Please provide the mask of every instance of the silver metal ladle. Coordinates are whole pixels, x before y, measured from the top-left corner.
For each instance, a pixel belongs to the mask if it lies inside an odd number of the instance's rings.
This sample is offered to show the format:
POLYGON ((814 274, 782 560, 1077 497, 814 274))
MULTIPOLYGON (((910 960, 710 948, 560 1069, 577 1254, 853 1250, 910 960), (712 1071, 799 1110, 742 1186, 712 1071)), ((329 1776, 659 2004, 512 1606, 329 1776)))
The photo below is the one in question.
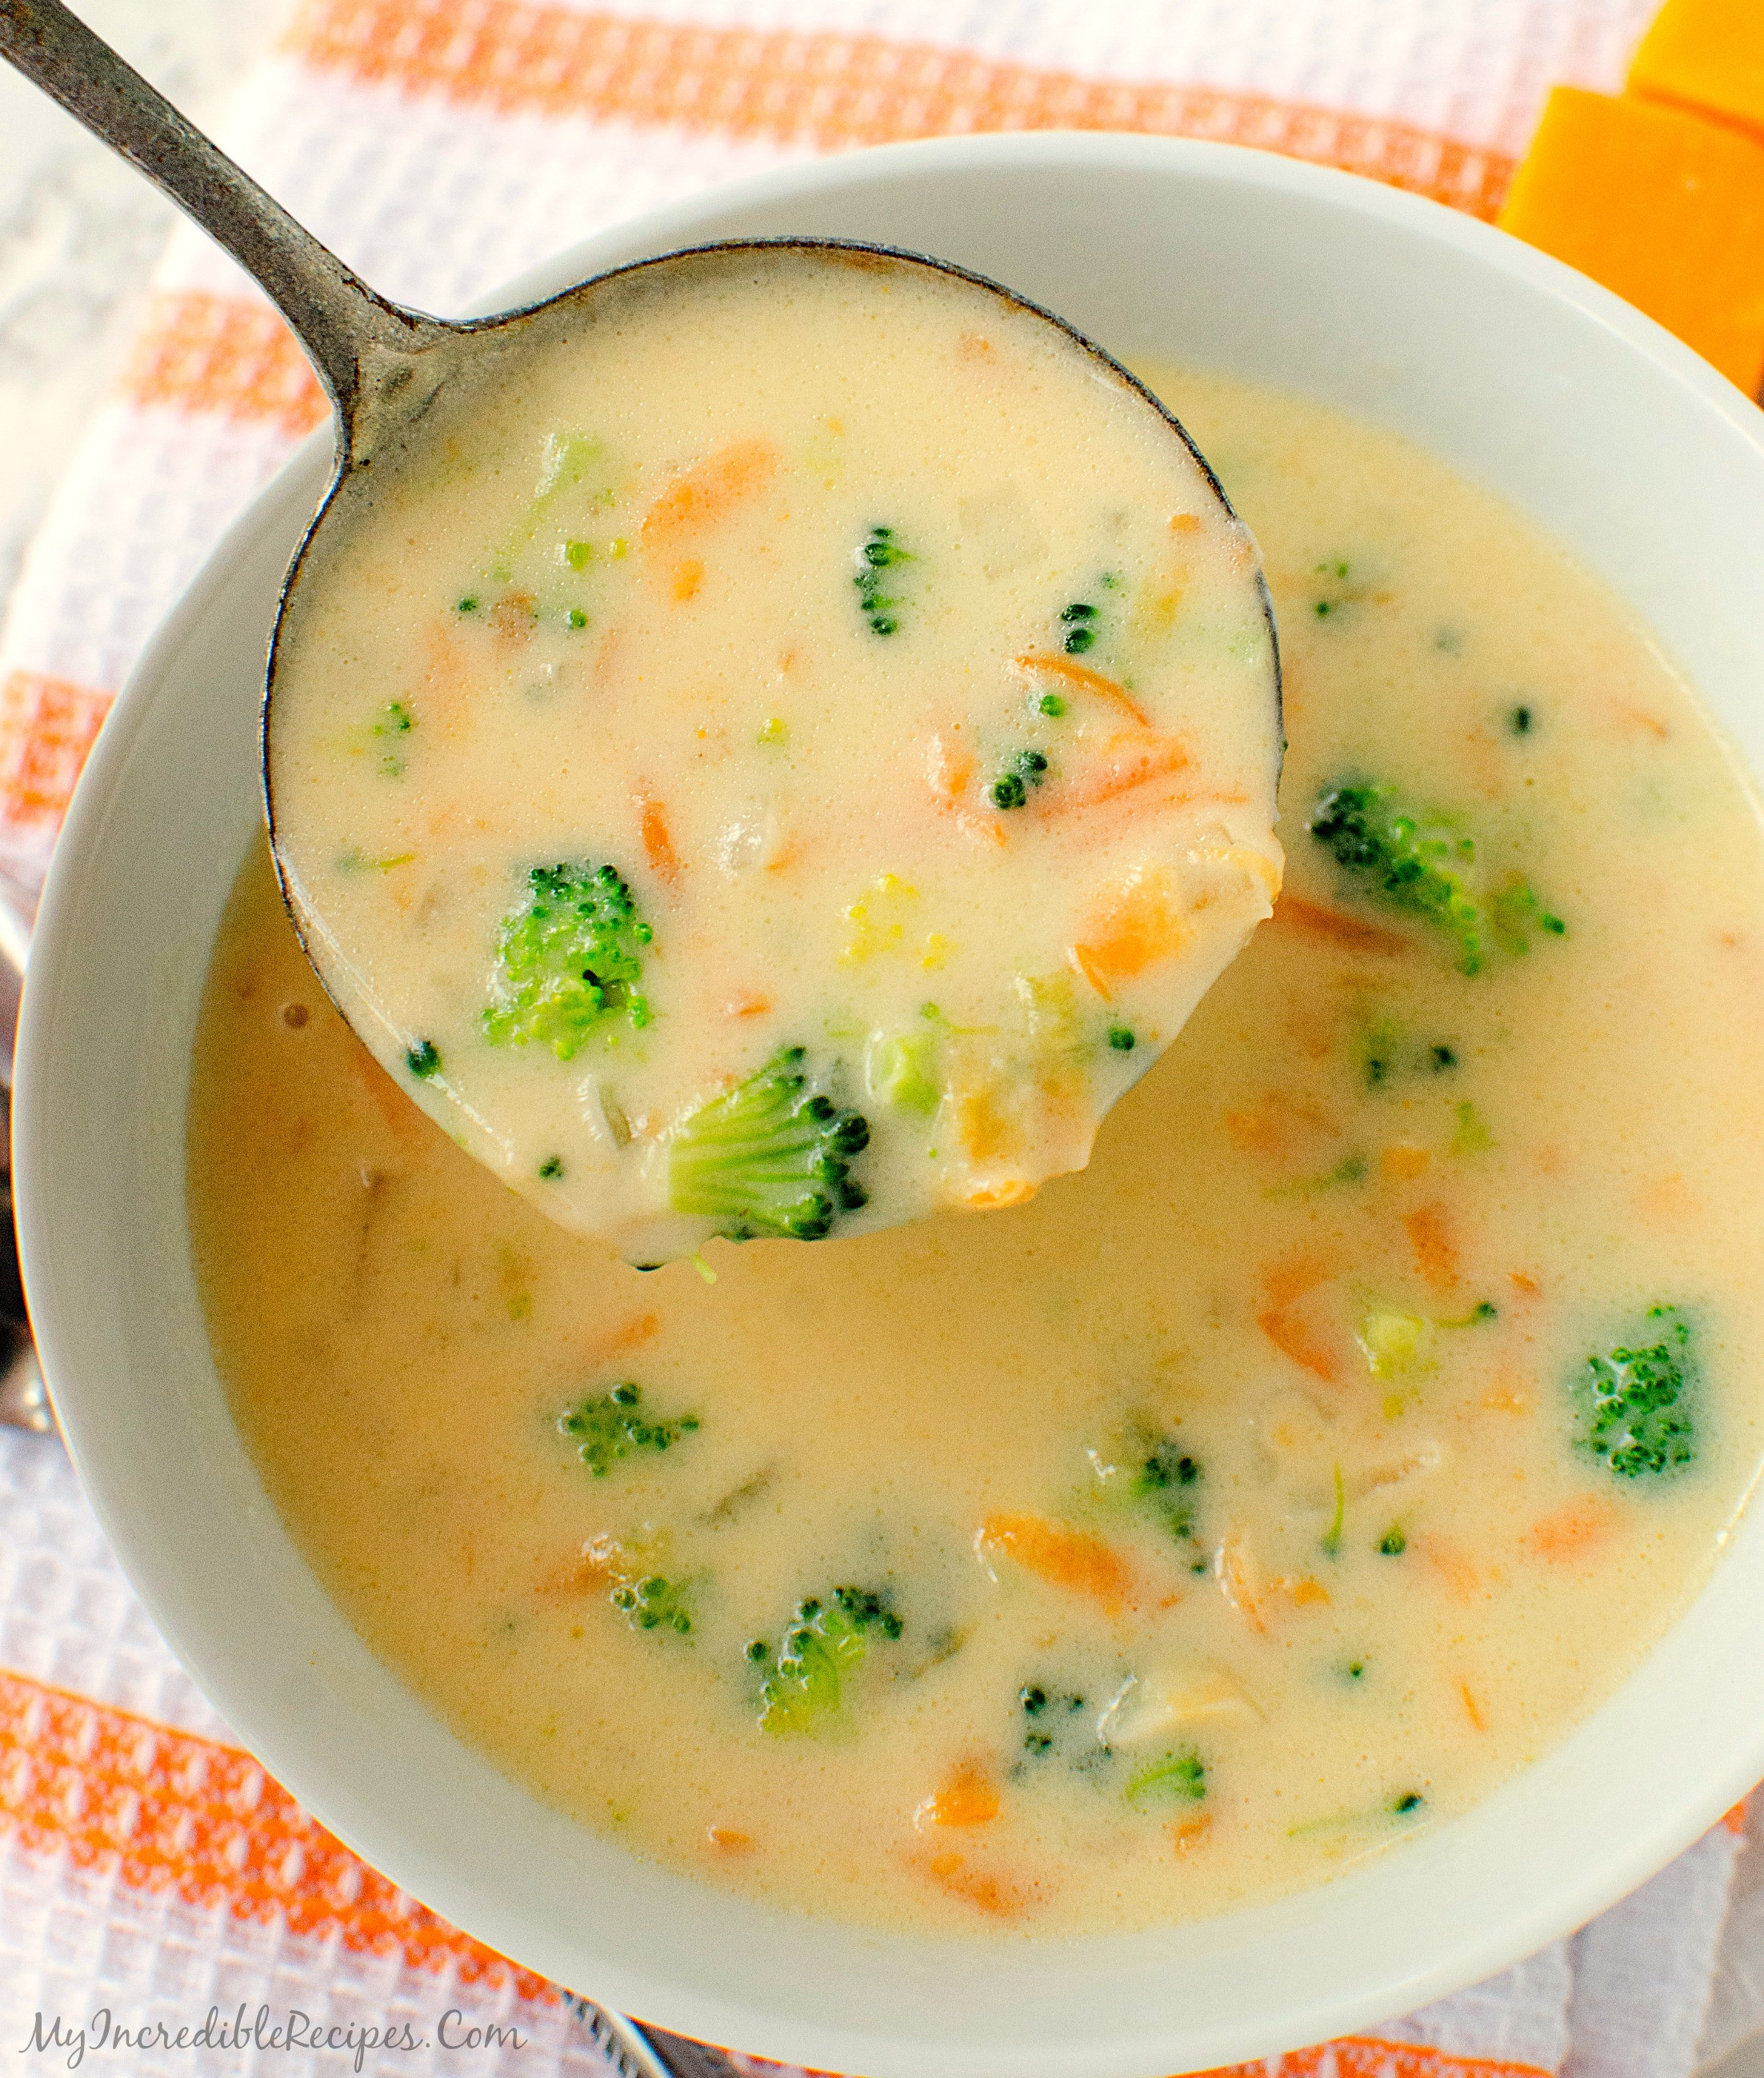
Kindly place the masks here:
MULTIPOLYGON (((0 0, 0 52, 170 196, 259 283, 306 348, 336 409, 335 465, 326 494, 282 586, 263 715, 263 760, 270 849, 290 913, 310 961, 340 1011, 382 1063, 416 1059, 399 1008, 363 989, 358 971, 301 874, 293 830, 284 843, 274 790, 279 645, 322 534, 351 524, 403 451, 427 437, 424 420, 442 398, 493 387, 525 361, 535 344, 570 335, 593 319, 592 298, 633 275, 667 273, 669 289, 732 256, 777 255, 782 248, 846 267, 888 265, 953 278, 1060 333, 1093 361, 1094 373, 1160 415, 1169 437, 1187 451, 1228 519, 1225 494, 1177 421, 1129 372, 1061 319, 998 284, 939 260, 848 241, 793 238, 734 241, 662 255, 599 276, 532 306, 483 319, 446 322, 383 298, 299 225, 58 0, 0 0)), ((462 1091, 433 1083, 472 1130, 462 1143, 518 1188, 505 1145, 462 1091)), ((1273 718, 1279 713, 1277 646, 1264 586, 1273 718)), ((552 1192, 541 1207, 569 1227, 566 1196, 552 1192)), ((879 1207, 867 1216, 869 1225, 888 1223, 879 1207)), ((846 1211, 867 1202, 855 1186, 846 1211)))

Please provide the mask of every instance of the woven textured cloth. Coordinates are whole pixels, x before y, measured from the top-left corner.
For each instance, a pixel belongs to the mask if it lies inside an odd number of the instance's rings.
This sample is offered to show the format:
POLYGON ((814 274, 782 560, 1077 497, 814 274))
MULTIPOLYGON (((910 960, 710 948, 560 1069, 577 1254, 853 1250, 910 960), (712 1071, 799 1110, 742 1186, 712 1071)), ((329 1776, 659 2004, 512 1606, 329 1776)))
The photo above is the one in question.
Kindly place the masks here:
MULTIPOLYGON (((550 251, 645 208, 807 154, 918 136, 1043 127, 1119 128, 1232 140, 1347 168, 1491 217, 1552 81, 1615 87, 1649 11, 1648 0, 654 0, 588 9, 561 0, 303 0, 238 97, 219 135, 228 149, 378 289, 444 313, 550 251)), ((405 1896, 333 1840, 243 1753, 153 1630, 53 1442, 0 1435, 0 2043, 36 2070, 90 2064, 140 2075, 330 2072, 591 2074, 610 2068, 569 1994, 499 1959, 405 1896)), ((145 320, 44 523, 0 636, 0 874, 34 893, 83 759, 144 640, 229 520, 325 411, 316 382, 278 318, 231 265, 187 229, 169 243, 145 320)), ((1274 2059, 1270 2078, 1437 2078, 1547 2072, 1579 2078, 1682 2078, 1764 2024, 1764 1856, 1736 1818, 1593 1926, 1496 1980, 1357 2038, 1274 2059)))

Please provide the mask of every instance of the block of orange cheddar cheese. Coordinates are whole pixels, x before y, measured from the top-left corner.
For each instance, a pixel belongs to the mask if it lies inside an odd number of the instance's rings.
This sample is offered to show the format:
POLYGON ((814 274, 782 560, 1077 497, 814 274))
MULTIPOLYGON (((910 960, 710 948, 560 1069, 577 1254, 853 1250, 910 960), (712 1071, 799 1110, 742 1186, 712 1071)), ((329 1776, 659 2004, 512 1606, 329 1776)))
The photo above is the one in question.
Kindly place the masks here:
POLYGON ((1764 0, 1666 0, 1637 52, 1628 79, 1629 91, 1682 104, 1747 127, 1764 140, 1764 0))
POLYGON ((1674 332, 1754 397, 1764 381, 1764 145, 1730 128, 1648 100, 1557 87, 1499 218, 1503 227, 1593 277, 1674 332))

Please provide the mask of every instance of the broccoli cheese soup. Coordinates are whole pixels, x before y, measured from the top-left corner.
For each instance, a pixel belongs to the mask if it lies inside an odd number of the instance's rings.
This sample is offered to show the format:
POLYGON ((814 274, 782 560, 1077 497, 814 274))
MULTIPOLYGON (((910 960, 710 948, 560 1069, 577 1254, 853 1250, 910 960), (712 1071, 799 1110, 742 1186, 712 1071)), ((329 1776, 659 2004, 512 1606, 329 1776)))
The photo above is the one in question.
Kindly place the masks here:
POLYGON ((710 1237, 863 1232, 947 1205, 1008 1206, 1086 1161, 1099 1118, 1157 1054, 1271 905, 1281 868, 1272 830, 1280 731, 1274 647, 1253 545, 1177 427, 1123 373, 1045 316, 967 277, 867 250, 717 248, 614 276, 487 385, 437 407, 414 454, 368 471, 307 557, 279 637, 265 741, 277 853, 291 901, 326 986, 383 1065, 464 1145, 554 1217, 653 1263, 710 1237))
POLYGON ((1021 1208, 798 1246, 759 1239, 642 1275, 606 1244, 568 1233, 463 1154, 354 1039, 312 979, 261 855, 248 862, 215 949, 191 1086, 190 1207, 216 1360, 274 1504, 362 1636, 449 1724, 540 1796, 657 1860, 792 1909, 897 1928, 1030 1938, 1147 1926, 1310 1884, 1445 1824, 1549 1747, 1622 1681, 1715 1564, 1764 1454, 1764 1305, 1757 1275, 1764 1179, 1764 849, 1755 803, 1692 700, 1620 604, 1505 507, 1395 437, 1226 380, 1163 373, 1154 385, 1193 431, 1261 544, 1289 665, 1284 891, 1273 913, 1099 1135, 1092 1162, 1021 1208))

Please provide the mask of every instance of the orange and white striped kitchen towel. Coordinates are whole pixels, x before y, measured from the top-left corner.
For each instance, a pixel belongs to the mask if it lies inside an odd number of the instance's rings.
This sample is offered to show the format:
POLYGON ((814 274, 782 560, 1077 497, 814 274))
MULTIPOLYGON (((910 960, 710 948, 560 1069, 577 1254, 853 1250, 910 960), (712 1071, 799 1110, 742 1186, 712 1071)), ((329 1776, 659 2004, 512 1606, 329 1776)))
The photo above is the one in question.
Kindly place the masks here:
MULTIPOLYGON (((1119 128, 1235 140, 1350 169, 1490 217, 1553 81, 1616 87, 1650 0, 300 0, 222 125, 221 141, 301 219, 385 293, 442 313, 557 248, 649 207, 804 155, 929 134, 1041 127, 1119 128)), ((244 1755, 153 1631, 53 1442, 0 1435, 0 2051, 23 2053, 21 2069, 109 2068, 135 2078, 343 2070, 580 2078, 608 2068, 568 1997, 449 1928, 348 1853, 244 1755)), ((230 518, 324 414, 319 388, 280 322, 231 265, 187 229, 170 241, 144 321, 40 528, 0 636, 0 875, 34 893, 83 759, 145 638, 230 518)), ((1764 2023, 1764 1855, 1732 1828, 1713 1834, 1622 1907, 1500 1979, 1354 2039, 1275 2059, 1269 2078, 1683 2078, 1764 2023)))

